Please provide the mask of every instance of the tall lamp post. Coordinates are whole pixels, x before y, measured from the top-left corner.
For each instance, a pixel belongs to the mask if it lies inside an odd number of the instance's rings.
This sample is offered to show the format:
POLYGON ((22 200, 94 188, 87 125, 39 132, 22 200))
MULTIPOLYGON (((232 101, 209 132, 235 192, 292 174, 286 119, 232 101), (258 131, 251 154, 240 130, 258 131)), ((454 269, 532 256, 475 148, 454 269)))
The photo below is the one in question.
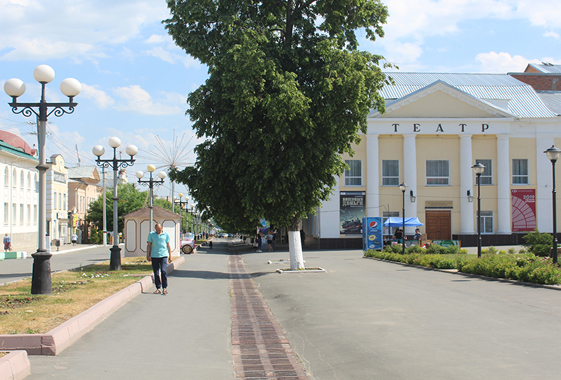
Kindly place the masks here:
POLYGON ((557 265, 558 257, 557 249, 558 241, 557 237, 556 214, 556 193, 555 164, 561 154, 561 150, 553 145, 544 152, 552 164, 553 185, 552 194, 553 220, 553 240, 552 255, 553 263, 557 265))
POLYGON ((407 186, 404 182, 399 185, 399 187, 402 192, 403 197, 402 222, 403 227, 402 236, 402 253, 405 254, 405 191, 407 190, 407 186))
MULTIPOLYGON (((183 194, 178 192, 179 200, 174 200, 174 204, 178 204, 179 206, 179 214, 181 217, 182 219, 181 211, 186 208, 183 206, 188 204, 188 197, 186 197, 186 201, 182 202, 183 194)), ((186 230, 188 226, 186 223, 186 230)))
POLYGON ((60 87, 61 92, 69 98, 68 103, 48 103, 45 98, 46 84, 51 82, 55 76, 55 72, 50 66, 40 65, 33 72, 34 77, 41 85, 41 98, 39 103, 18 103, 17 98, 25 93, 26 87, 22 81, 16 78, 9 79, 4 85, 5 92, 13 99, 9 104, 14 114, 21 114, 26 117, 37 116, 39 164, 37 168, 39 172, 38 251, 31 256, 34 258, 32 276, 31 294, 52 294, 50 257, 53 255, 46 250, 46 243, 47 226, 46 219, 46 175, 49 167, 46 163, 46 129, 48 117, 52 114, 57 117, 73 113, 77 104, 73 102, 73 98, 81 92, 81 84, 75 78, 68 78, 62 81, 60 87))
POLYGON ((126 153, 131 157, 128 159, 117 159, 117 149, 121 144, 120 138, 113 137, 108 140, 109 145, 113 148, 114 154, 112 159, 101 159, 101 157, 105 152, 105 148, 100 145, 96 145, 91 151, 98 157, 96 161, 97 165, 103 168, 112 168, 114 173, 113 206, 113 245, 110 249, 110 270, 121 270, 121 255, 119 246, 118 223, 118 175, 119 167, 125 168, 134 164, 134 157, 138 152, 138 148, 133 145, 128 145, 126 148, 126 153))
POLYGON ((191 228, 194 235, 195 235, 195 221, 194 216, 195 214, 194 209, 194 205, 192 204, 190 208, 191 208, 190 214, 191 218, 191 228))
POLYGON ((480 163, 476 163, 472 168, 477 176, 476 178, 478 189, 477 208, 478 206, 477 217, 477 224, 478 244, 477 257, 480 258, 481 256, 481 207, 480 184, 480 178, 485 169, 484 165, 480 163))
POLYGON ((154 165, 151 164, 147 166, 147 170, 150 174, 148 180, 142 180, 144 174, 141 170, 136 173, 136 177, 138 178, 138 183, 142 185, 148 185, 150 194, 149 195, 150 199, 149 210, 149 231, 152 231, 152 224, 154 220, 153 215, 153 189, 155 185, 162 185, 166 176, 167 176, 165 172, 161 171, 158 174, 159 180, 153 180, 153 173, 156 169, 154 165))

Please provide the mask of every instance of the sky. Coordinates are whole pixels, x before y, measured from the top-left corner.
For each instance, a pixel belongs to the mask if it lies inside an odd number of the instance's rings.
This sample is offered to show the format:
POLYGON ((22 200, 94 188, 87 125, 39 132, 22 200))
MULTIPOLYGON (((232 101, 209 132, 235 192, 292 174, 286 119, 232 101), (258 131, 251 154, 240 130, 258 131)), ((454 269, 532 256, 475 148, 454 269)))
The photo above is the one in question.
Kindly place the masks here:
MULTIPOLYGON (((55 70, 55 79, 47 85, 47 102, 64 102, 68 99, 59 90, 60 82, 67 77, 75 78, 82 83, 82 92, 73 100, 78 103, 74 113, 60 117, 50 116, 47 137, 47 157, 61 153, 68 167, 96 165, 92 149, 96 144, 106 148, 105 158, 110 158, 111 150, 107 142, 113 136, 120 137, 122 144, 118 151, 126 159, 125 147, 131 143, 140 148, 135 165, 127 170, 129 182, 137 181, 135 173, 154 163, 162 171, 174 160, 180 168, 195 162, 193 149, 199 141, 191 128, 192 123, 186 115, 188 94, 204 83, 207 77, 207 68, 175 45, 161 21, 169 17, 166 0, 0 0, 0 87, 10 78, 20 78, 28 89, 18 102, 39 102, 41 86, 33 79, 33 71, 38 65, 47 64, 55 70)), ((548 62, 561 65, 561 8, 557 0, 385 0, 389 15, 384 37, 373 42, 365 39, 365 33, 358 31, 360 49, 381 55, 401 71, 422 72, 504 73, 524 71, 528 63, 548 62)), ((37 142, 35 119, 13 114, 8 104, 12 98, 0 91, 0 129, 20 135, 31 147, 37 142)), ((157 196, 171 196, 171 186, 168 182, 154 189, 157 196)), ((188 192, 184 185, 175 184, 175 195, 188 192)))

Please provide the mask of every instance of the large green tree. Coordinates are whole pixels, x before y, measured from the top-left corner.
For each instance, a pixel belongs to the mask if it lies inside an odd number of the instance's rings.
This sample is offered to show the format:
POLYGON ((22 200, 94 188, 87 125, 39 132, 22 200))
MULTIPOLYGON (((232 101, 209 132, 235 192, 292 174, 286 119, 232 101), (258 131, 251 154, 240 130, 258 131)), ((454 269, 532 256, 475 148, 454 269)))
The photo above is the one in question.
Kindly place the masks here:
POLYGON ((275 225, 288 226, 292 268, 303 268, 303 260, 297 231, 302 217, 313 212, 330 194, 345 167, 340 155, 346 152, 352 154, 351 144, 359 142, 359 131, 366 132, 366 116, 373 107, 384 112, 384 102, 378 91, 387 80, 379 66, 383 57, 359 50, 355 32, 358 28, 370 40, 383 35, 381 25, 386 22, 387 8, 377 0, 167 0, 172 17, 164 22, 168 31, 178 45, 209 68, 209 79, 188 97, 188 111, 198 137, 206 137, 206 141, 196 147, 197 159, 194 167, 172 171, 170 178, 188 185, 200 208, 209 210, 216 218, 241 229, 256 225, 259 218, 264 217, 275 225))
MULTIPOLYGON (((117 193, 119 198, 118 203, 119 226, 118 227, 119 231, 123 231, 124 223, 123 216, 129 213, 147 206, 149 201, 148 197, 149 195, 148 191, 140 191, 131 183, 119 183, 117 193)), ((103 229, 103 197, 100 197, 90 204, 86 220, 94 224, 96 228, 103 229)), ((113 231, 113 190, 109 188, 106 192, 106 215, 107 231, 113 231)), ((171 210, 171 203, 163 199, 154 199, 154 205, 171 210)))

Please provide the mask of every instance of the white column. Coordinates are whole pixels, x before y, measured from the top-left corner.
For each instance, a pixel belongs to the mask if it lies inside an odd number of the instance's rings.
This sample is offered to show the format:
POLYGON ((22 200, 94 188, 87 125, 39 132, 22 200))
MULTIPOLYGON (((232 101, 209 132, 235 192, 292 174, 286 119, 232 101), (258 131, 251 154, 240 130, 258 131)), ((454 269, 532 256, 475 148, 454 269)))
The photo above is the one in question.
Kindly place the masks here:
POLYGON ((367 150, 366 154, 367 158, 366 189, 366 216, 371 217, 376 217, 380 216, 379 205, 379 155, 378 134, 367 134, 367 150))
POLYGON ((471 167, 474 163, 472 156, 472 134, 466 134, 464 135, 460 135, 460 192, 459 196, 460 200, 460 211, 461 219, 460 234, 475 234, 474 225, 474 211, 473 202, 469 202, 467 196, 468 189, 474 197, 474 200, 478 195, 474 195, 473 182, 473 171, 471 167))
MULTIPOLYGON (((553 188, 552 183, 553 178, 551 162, 543 152, 553 145, 554 145, 554 138, 541 136, 538 135, 536 139, 536 176, 537 180, 536 203, 536 207, 537 229, 541 232, 546 232, 551 233, 553 230, 552 193, 553 188)), ((556 165, 556 169, 559 167, 559 161, 556 165)))
POLYGON ((510 158, 509 153, 509 137, 506 135, 497 135, 497 163, 496 167, 497 177, 497 183, 498 213, 497 217, 498 221, 498 227, 497 234, 511 234, 511 205, 510 200, 511 196, 510 191, 510 186, 511 180, 509 166, 510 168, 509 162, 510 158))
MULTIPOLYGON (((408 187, 405 196, 405 217, 417 217, 417 212, 416 203, 412 203, 410 199, 410 191, 413 191, 414 196, 417 196, 417 168, 416 145, 416 134, 405 134, 403 143, 403 178, 408 187)), ((405 232, 408 234, 414 234, 414 227, 408 227, 405 232)))
POLYGON ((319 238, 340 238, 340 176, 334 176, 337 182, 332 195, 327 201, 323 201, 321 207, 319 215, 318 215, 320 227, 319 238))

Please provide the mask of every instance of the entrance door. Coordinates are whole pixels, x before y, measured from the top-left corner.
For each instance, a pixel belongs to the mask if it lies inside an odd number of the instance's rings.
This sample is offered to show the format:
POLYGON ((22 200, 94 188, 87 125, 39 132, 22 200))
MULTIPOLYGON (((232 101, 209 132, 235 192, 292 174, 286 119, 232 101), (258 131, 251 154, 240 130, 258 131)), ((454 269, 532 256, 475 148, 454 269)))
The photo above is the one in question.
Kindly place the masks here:
POLYGON ((427 239, 432 240, 451 240, 451 211, 426 211, 426 227, 427 239))

